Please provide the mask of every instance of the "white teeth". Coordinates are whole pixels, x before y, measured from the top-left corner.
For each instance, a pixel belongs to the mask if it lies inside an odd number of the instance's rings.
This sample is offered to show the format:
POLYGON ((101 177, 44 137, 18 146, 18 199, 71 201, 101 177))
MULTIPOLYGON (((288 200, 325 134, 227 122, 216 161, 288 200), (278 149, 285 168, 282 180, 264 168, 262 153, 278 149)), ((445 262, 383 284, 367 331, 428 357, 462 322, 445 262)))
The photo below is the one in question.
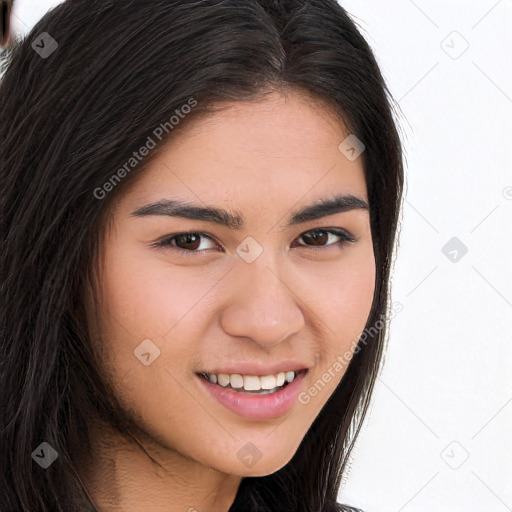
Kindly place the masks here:
POLYGON ((289 371, 285 372, 280 372, 274 375, 257 376, 253 375, 229 374, 220 373, 218 374, 204 374, 209 381, 226 388, 229 384, 234 389, 255 392, 261 391, 262 392, 276 389, 282 387, 286 383, 292 382, 295 378, 297 373, 293 371, 289 371))
POLYGON ((244 386, 244 378, 239 374, 232 374, 230 377, 230 381, 231 387, 236 389, 241 388, 244 386))
MULTIPOLYGON (((230 379, 229 375, 220 373, 222 374, 218 374, 217 379, 218 384, 224 387, 225 387, 230 384, 230 379)), ((209 377, 212 377, 214 375, 209 375, 209 377)))
POLYGON ((272 375, 266 375, 268 376, 263 376, 259 378, 261 386, 261 389, 268 390, 272 389, 276 387, 276 377, 272 375))
POLYGON ((245 390, 250 391, 257 391, 261 389, 261 385, 260 380, 261 379, 256 376, 244 376, 243 379, 243 386, 245 390))

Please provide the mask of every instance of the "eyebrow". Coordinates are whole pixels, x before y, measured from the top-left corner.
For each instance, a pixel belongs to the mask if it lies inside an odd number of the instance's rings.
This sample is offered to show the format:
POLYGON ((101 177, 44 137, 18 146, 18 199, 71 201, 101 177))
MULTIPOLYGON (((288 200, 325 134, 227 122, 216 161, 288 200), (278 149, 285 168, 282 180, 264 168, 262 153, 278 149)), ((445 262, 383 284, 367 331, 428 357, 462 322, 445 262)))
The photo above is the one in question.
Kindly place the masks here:
MULTIPOLYGON (((164 199, 144 206, 134 211, 131 215, 138 217, 153 216, 166 216, 183 218, 214 223, 235 230, 244 229, 245 223, 243 215, 237 211, 229 212, 223 209, 210 206, 204 207, 177 200, 164 199)), ((340 194, 332 198, 324 199, 303 208, 299 211, 293 213, 288 222, 288 226, 294 225, 322 218, 326 216, 357 209, 369 209, 367 202, 360 198, 350 194, 340 194)))

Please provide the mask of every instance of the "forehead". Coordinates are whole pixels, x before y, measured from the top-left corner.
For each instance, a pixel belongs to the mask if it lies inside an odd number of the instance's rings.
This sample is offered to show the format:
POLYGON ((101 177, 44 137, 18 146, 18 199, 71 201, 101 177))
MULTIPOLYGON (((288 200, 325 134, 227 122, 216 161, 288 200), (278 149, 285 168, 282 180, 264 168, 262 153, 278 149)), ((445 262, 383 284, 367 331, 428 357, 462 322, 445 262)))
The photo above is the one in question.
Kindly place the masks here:
POLYGON ((192 122, 179 132, 156 156, 136 180, 127 197, 132 204, 142 201, 157 201, 165 197, 212 203, 237 203, 237 209, 242 211, 247 207, 275 207, 281 204, 295 202, 306 196, 310 199, 338 193, 350 193, 367 199, 362 158, 350 161, 339 151, 338 146, 349 134, 340 120, 321 103, 302 95, 273 93, 258 101, 223 103, 222 109, 192 122))

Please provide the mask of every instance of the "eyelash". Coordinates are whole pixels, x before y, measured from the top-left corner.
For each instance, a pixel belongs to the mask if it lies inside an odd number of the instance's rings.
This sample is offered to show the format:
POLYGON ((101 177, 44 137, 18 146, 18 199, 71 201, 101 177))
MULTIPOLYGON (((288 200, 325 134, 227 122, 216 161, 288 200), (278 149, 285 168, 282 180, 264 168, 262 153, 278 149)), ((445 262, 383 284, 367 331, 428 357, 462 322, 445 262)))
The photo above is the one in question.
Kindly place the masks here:
MULTIPOLYGON (((208 238, 215 242, 213 237, 202 232, 188 231, 167 236, 151 244, 151 247, 171 249, 174 252, 188 256, 195 253, 201 254, 205 251, 208 251, 212 249, 194 250, 186 250, 172 245, 172 243, 176 238, 184 236, 197 235, 208 238)), ((348 242, 355 243, 357 240, 345 231, 340 229, 330 229, 316 228, 306 232, 299 236, 298 239, 302 238, 305 235, 312 233, 323 233, 332 234, 341 238, 340 242, 318 246, 301 244, 300 247, 308 247, 316 250, 337 245, 341 248, 348 242)))

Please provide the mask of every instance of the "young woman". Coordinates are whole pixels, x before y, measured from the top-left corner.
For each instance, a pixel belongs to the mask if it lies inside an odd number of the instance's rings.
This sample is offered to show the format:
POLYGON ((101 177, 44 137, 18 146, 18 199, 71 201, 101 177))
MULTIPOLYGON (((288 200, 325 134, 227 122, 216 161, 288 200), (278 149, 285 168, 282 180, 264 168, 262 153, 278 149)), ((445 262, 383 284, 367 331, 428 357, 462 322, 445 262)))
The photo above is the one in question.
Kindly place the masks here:
POLYGON ((24 40, 9 47, 9 63, 0 85, 0 125, 2 184, 2 353, 1 511, 150 511, 259 511, 329 512, 355 509, 337 503, 338 489, 346 462, 366 412, 382 356, 389 310, 389 281, 402 195, 403 175, 401 148, 386 87, 371 51, 344 9, 334 0, 160 0, 156 1, 68 0, 45 15, 24 40))

